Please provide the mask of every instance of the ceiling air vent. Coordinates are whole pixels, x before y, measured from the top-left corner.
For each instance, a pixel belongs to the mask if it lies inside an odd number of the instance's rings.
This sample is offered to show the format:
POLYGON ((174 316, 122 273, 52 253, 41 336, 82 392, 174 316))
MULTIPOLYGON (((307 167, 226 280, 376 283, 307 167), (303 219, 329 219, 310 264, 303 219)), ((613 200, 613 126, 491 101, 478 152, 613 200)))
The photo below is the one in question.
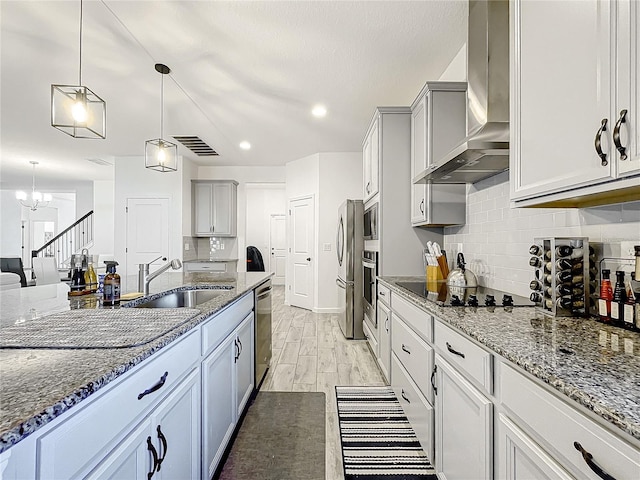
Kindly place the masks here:
POLYGON ((181 143, 190 150, 199 156, 218 156, 219 154, 215 151, 207 144, 201 139, 197 136, 173 136, 174 139, 181 143))
POLYGON ((94 163, 101 166, 113 166, 113 163, 107 161, 101 158, 86 158, 87 161, 90 162, 94 163))

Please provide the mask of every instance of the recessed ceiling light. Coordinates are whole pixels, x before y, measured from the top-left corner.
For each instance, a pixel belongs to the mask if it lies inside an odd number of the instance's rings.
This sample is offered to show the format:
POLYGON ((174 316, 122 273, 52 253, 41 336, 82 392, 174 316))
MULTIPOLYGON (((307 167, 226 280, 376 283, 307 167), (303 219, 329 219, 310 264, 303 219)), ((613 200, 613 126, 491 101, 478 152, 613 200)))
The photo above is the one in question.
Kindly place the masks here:
POLYGON ((251 148, 251 144, 250 143, 246 141, 242 141, 239 145, 241 149, 245 150, 249 150, 251 148))
POLYGON ((326 116, 327 112, 326 108, 322 105, 315 105, 312 110, 312 114, 316 117, 320 118, 326 116))

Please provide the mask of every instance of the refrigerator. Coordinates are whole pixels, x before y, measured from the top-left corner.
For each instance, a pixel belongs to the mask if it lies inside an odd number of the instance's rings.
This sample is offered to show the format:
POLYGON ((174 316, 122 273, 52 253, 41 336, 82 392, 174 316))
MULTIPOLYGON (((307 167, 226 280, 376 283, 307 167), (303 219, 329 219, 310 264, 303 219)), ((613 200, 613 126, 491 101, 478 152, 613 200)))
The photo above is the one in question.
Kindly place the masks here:
POLYGON ((364 244, 363 222, 364 210, 362 200, 347 200, 338 209, 337 235, 336 242, 336 251, 338 266, 338 274, 336 281, 339 297, 339 324, 346 339, 364 339, 363 326, 363 279, 362 256, 364 244))

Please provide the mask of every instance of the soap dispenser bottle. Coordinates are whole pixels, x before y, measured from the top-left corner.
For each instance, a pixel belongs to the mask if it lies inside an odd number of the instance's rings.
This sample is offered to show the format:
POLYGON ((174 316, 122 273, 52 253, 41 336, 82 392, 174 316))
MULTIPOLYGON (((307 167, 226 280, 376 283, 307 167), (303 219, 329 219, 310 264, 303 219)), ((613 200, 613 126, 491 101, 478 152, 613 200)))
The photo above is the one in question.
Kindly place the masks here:
POLYGON ((116 273, 116 267, 118 263, 114 261, 105 261, 107 268, 107 274, 104 279, 103 300, 103 306, 112 306, 119 305, 120 301, 120 275, 116 273))

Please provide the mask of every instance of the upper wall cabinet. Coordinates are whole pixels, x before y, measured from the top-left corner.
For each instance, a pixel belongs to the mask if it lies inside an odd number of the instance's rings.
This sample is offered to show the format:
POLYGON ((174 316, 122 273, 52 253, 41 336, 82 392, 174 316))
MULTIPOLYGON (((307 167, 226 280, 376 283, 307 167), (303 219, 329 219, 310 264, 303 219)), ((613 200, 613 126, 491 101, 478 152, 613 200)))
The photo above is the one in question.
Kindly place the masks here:
POLYGON ((375 115, 367 133, 363 145, 363 198, 365 203, 379 192, 379 151, 379 144, 380 140, 379 131, 379 114, 375 115))
MULTIPOLYGON (((411 178, 435 164, 466 137, 466 83, 454 82, 432 82, 425 85, 411 106, 411 178)), ((411 220, 413 226, 440 226, 465 224, 466 185, 462 184, 422 184, 412 184, 411 207, 411 220)))
POLYGON ((638 55, 640 51, 640 5, 634 0, 596 0, 545 2, 526 0, 513 0, 510 10, 511 52, 511 151, 510 166, 511 200, 518 206, 588 206, 640 199, 640 64, 638 55), (544 35, 539 34, 543 24, 544 35))
POLYGON ((231 180, 192 180, 193 235, 197 237, 206 237, 210 236, 223 237, 235 237, 237 221, 237 188, 238 182, 231 180))

